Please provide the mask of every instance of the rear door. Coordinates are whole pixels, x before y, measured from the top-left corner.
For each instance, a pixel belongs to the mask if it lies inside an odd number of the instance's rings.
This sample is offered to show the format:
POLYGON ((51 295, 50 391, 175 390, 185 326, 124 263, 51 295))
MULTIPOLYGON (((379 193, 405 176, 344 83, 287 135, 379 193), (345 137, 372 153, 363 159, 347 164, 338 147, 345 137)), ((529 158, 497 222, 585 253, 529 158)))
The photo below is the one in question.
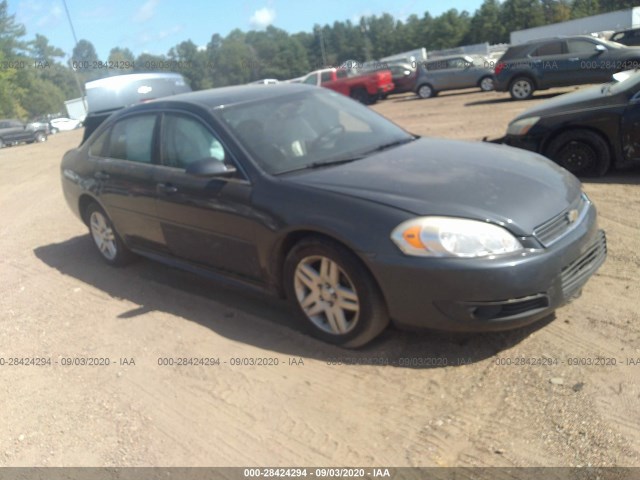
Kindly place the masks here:
POLYGON ((89 149, 89 159, 94 165, 94 179, 99 198, 121 236, 125 237, 129 245, 147 249, 161 248, 164 242, 159 223, 156 217, 155 204, 156 191, 154 177, 158 159, 156 142, 158 114, 152 113, 144 113, 123 118, 98 137, 89 149))
POLYGON ((527 69, 532 71, 538 84, 538 88, 549 88, 554 86, 558 86, 575 84, 575 74, 568 73, 571 69, 569 62, 569 58, 567 54, 565 42, 561 40, 556 40, 542 43, 530 53, 527 62, 527 69))
POLYGON ((156 206, 167 248, 176 257, 249 279, 259 280, 261 272, 259 266, 254 227, 256 217, 251 202, 251 184, 211 126, 200 117, 187 112, 175 111, 164 113, 162 121, 161 148, 163 165, 159 168, 156 187, 158 194, 156 206), (191 162, 212 158, 236 169, 236 174, 228 178, 220 177, 198 177, 185 172, 191 162))

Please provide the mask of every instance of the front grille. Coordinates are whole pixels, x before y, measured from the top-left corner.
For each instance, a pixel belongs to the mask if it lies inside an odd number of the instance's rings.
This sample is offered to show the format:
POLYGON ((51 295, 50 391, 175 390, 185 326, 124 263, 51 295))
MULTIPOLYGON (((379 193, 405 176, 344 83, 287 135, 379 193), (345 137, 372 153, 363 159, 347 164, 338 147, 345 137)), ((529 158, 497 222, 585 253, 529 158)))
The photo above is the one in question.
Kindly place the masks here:
POLYGON ((607 252, 606 238, 603 231, 599 231, 597 240, 577 259, 563 269, 561 273, 561 279, 562 291, 565 298, 570 298, 580 289, 605 260, 607 252))
POLYGON ((534 235, 546 248, 561 238, 578 225, 588 210, 590 203, 586 196, 583 193, 570 207, 555 217, 540 225, 534 229, 534 235))

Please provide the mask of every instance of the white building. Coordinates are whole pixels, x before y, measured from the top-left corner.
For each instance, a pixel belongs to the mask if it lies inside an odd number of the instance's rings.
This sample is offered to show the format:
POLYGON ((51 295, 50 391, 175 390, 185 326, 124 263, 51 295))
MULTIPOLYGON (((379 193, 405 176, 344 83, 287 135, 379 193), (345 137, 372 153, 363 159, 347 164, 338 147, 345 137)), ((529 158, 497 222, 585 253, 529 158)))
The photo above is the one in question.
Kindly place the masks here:
POLYGON ((611 31, 616 31, 640 27, 640 7, 634 7, 634 8, 612 12, 553 24, 512 32, 509 37, 512 45, 519 44, 538 39, 561 36, 590 34, 611 31))

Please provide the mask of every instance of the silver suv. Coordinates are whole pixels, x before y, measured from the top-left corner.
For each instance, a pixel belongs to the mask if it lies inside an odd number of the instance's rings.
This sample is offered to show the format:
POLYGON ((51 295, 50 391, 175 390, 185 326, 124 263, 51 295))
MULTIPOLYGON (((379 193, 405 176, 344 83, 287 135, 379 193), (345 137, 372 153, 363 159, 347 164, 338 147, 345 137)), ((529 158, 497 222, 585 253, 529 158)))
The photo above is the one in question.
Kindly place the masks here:
POLYGON ((416 83, 416 92, 420 98, 429 98, 435 96, 439 91, 478 87, 484 91, 493 91, 493 71, 484 57, 464 55, 448 56, 426 61, 418 66, 418 77, 416 83))

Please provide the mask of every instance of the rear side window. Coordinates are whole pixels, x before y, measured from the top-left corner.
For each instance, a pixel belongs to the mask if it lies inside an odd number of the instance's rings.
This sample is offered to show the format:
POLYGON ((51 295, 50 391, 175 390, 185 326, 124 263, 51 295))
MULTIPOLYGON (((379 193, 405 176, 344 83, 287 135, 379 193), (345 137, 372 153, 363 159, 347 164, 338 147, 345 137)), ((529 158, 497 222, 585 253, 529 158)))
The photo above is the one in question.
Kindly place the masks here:
POLYGON ((321 75, 321 83, 327 82, 332 80, 332 77, 331 72, 322 72, 321 75))
POLYGON ((99 135, 97 139, 93 142, 89 148, 89 153, 91 156, 98 157, 104 156, 105 149, 105 145, 107 140, 110 129, 107 129, 99 135))
POLYGON ((121 120, 113 126, 109 142, 108 156, 112 158, 127 160, 142 163, 152 163, 152 143, 156 120, 156 114, 151 115, 142 115, 121 120))
POLYGON ((316 85, 317 83, 318 74, 316 73, 312 74, 303 82, 306 84, 316 85))
POLYGON ((531 53, 532 58, 533 57, 550 56, 555 55, 559 55, 563 53, 563 45, 561 41, 555 41, 553 42, 549 42, 541 45, 531 53))

